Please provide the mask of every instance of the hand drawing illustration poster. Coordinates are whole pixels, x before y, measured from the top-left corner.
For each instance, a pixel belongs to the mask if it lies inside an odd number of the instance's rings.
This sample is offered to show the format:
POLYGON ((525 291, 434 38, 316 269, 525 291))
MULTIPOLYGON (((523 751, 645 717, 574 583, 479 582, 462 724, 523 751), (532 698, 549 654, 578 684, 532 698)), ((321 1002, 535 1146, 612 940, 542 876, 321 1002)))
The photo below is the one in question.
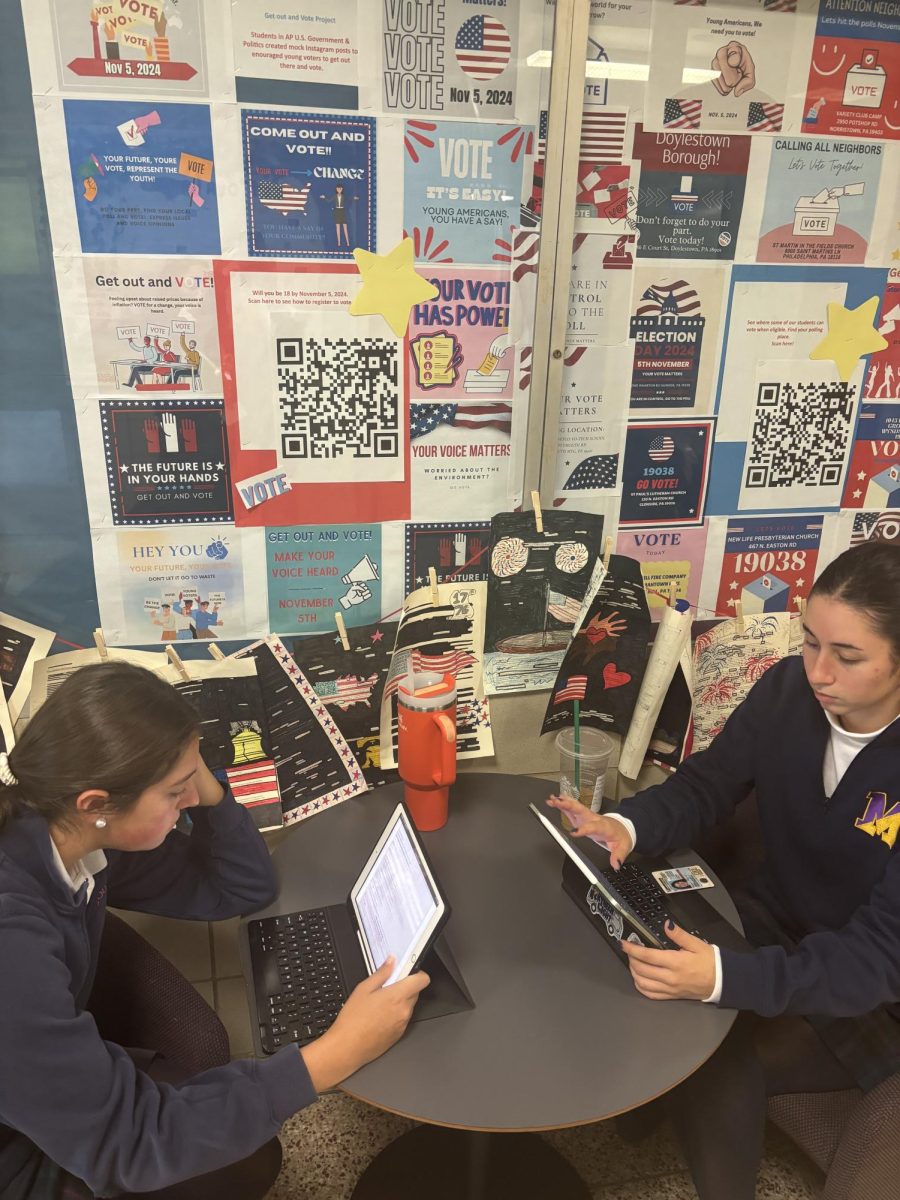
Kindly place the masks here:
POLYGON ((352 751, 328 711, 282 641, 272 635, 239 651, 234 658, 252 657, 256 663, 261 690, 266 702, 269 738, 276 770, 285 825, 294 824, 368 790, 368 786, 352 751))
POLYGON ((679 421, 634 421, 629 423, 624 456, 620 526, 627 527, 641 526, 702 525, 712 449, 714 423, 712 419, 695 420, 686 419, 679 421))
POLYGON ((713 136, 675 132, 649 132, 637 124, 634 141, 634 155, 641 163, 636 216, 639 232, 637 258, 733 260, 743 204, 751 141, 750 137, 722 135, 713 136))
POLYGON ((277 8, 266 0, 242 0, 230 8, 234 56, 236 97, 239 103, 348 109, 359 109, 359 71, 361 47, 357 0, 343 0, 339 7, 327 0, 293 0, 289 7, 277 8))
POLYGON ((803 133, 897 140, 900 136, 900 44, 895 9, 867 0, 850 8, 840 0, 820 0, 815 37, 813 44, 802 123, 803 133))
POLYGON ((887 509, 900 509, 900 404, 861 404, 841 501, 842 508, 887 509))
POLYGON ((603 518, 592 514, 561 510, 542 512, 543 531, 538 533, 534 512, 500 513, 492 519, 485 649, 487 688, 489 694, 540 689, 551 683, 571 637, 601 544, 603 518))
POLYGON ((676 600, 687 600, 694 608, 698 604, 708 533, 708 521, 699 528, 624 530, 619 532, 616 544, 617 553, 639 562, 647 601, 652 619, 658 621, 667 609, 673 584, 676 600))
POLYGON ((655 8, 649 77, 644 115, 646 127, 658 130, 724 131, 730 133, 773 133, 782 130, 794 34, 794 18, 779 5, 777 9, 756 8, 751 18, 743 7, 709 4, 701 6, 668 5, 655 8), (685 82, 702 72, 703 82, 685 82))
POLYGON ((304 525, 311 512, 326 512, 335 523, 352 524, 363 510, 371 521, 406 520, 410 515, 410 485, 408 471, 408 409, 403 342, 394 336, 380 317, 351 317, 347 311, 361 284, 355 265, 216 260, 214 265, 225 405, 236 494, 236 524, 251 526, 304 525))
MULTIPOLYGON (((127 0, 50 0, 49 13, 60 88, 67 92, 84 91, 114 93, 121 96, 133 93, 202 96, 206 94, 205 36, 202 0, 131 2, 127 0)), ((35 33, 45 31, 37 26, 39 18, 35 18, 35 33)))
POLYGON ((347 627, 365 624, 381 615, 381 525, 358 524, 267 528, 265 532, 266 564, 270 629, 277 633, 293 634, 335 629, 335 615, 341 614, 347 627))
POLYGON ((565 653, 549 699, 541 730, 542 735, 573 724, 573 701, 579 700, 580 719, 584 724, 621 734, 627 733, 646 667, 650 629, 650 617, 645 596, 640 563, 618 553, 610 558, 608 571, 565 653))
POLYGON ((634 354, 631 378, 631 410, 708 409, 711 405, 725 268, 685 263, 683 272, 669 264, 657 268, 639 264, 634 273, 634 286, 629 335, 634 340, 634 354))
POLYGON ((196 640, 204 629, 206 637, 242 638, 257 632, 265 618, 247 619, 252 606, 245 605, 242 541, 233 526, 178 525, 175 530, 159 528, 119 530, 94 530, 93 543, 102 628, 109 645, 142 645, 196 640))
POLYGON ((757 255, 759 262, 864 263, 870 242, 883 156, 883 146, 874 142, 830 141, 824 139, 776 138, 772 143, 769 173, 757 255))
POLYGON ((383 108, 389 112, 471 117, 475 112, 486 118, 513 118, 518 102, 519 4, 492 6, 491 12, 482 12, 461 0, 427 0, 413 5, 400 0, 382 0, 383 108))
POLYGON ((136 399, 99 401, 100 416, 113 525, 143 525, 177 523, 227 522, 233 519, 223 401, 215 400, 173 399, 166 401, 136 399))
POLYGON ((17 719, 29 695, 34 662, 48 654, 55 636, 52 631, 21 620, 9 614, 0 612, 0 684, 13 722, 17 719))
POLYGON ((509 400, 513 397, 514 369, 514 352, 509 330, 510 308, 510 268, 463 268, 431 266, 420 273, 439 290, 436 298, 412 308, 408 332, 410 390, 412 401, 478 397, 509 400))
POLYGON ((725 620, 697 637, 694 649, 693 726, 690 753, 706 749, 721 730, 731 713, 746 697, 752 687, 768 669, 790 652, 790 613, 779 612, 752 615, 743 619, 743 631, 739 633, 736 621, 732 619, 725 620))
POLYGON ((404 168, 404 234, 413 239, 416 259, 437 264, 460 261, 471 264, 492 264, 498 251, 498 242, 508 241, 512 225, 518 225, 524 164, 531 136, 528 129, 489 122, 419 121, 406 121, 404 168))
POLYGON ((822 515, 729 518, 715 609, 718 614, 733 615, 736 602, 740 602, 744 615, 778 612, 796 613, 796 599, 807 599, 816 575, 823 525, 822 515))
POLYGON ((351 259, 354 248, 376 251, 375 201, 376 193, 375 121, 371 117, 243 110, 242 121, 248 244, 249 255, 327 259, 351 259))
POLYGON ((380 749, 380 714, 382 694, 387 680, 398 626, 396 622, 382 622, 347 629, 348 649, 344 649, 336 632, 293 639, 292 655, 352 750, 370 788, 394 780, 394 773, 381 768, 380 749))
POLYGON ((166 263, 158 259, 90 258, 83 263, 93 350, 90 386, 106 393, 113 391, 175 395, 189 393, 221 394, 221 386, 212 265, 208 260, 179 259, 166 263))
POLYGON ((453 674, 456 678, 457 698, 456 704, 457 756, 460 760, 493 755, 493 741, 489 708, 483 681, 484 623, 487 584, 479 582, 467 584, 446 583, 438 585, 438 604, 434 604, 430 587, 419 589, 407 597, 404 604, 388 678, 382 695, 380 721, 381 766, 390 769, 397 765, 397 691, 400 682, 411 670, 453 674))
POLYGON ((203 105, 167 104, 136 100, 120 101, 67 100, 63 101, 70 170, 82 252, 89 253, 219 255, 220 249, 217 199, 209 108, 203 105))
POLYGON ((438 582, 467 582, 488 581, 488 552, 490 544, 490 523, 461 521, 455 522, 409 523, 405 526, 405 595, 429 583, 429 568, 434 567, 438 582))

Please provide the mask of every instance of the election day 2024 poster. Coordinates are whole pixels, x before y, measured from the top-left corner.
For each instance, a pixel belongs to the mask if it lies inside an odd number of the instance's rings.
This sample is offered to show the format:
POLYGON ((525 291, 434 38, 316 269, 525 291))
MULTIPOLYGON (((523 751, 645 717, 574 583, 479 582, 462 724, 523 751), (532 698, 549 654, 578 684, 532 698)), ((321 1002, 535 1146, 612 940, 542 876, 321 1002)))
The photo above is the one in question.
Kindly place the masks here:
POLYGON ((802 125, 803 133, 894 140, 900 139, 900 7, 895 0, 856 0, 852 5, 843 0, 820 0, 815 37, 811 58, 802 125))
POLYGON ((64 110, 72 184, 82 252, 89 253, 218 254, 221 250, 209 109, 201 105, 151 103, 139 100, 113 101, 64 100, 64 110))
POLYGON ((376 153, 373 117, 243 111, 242 120, 247 216, 248 252, 253 256, 300 257, 322 259, 351 259, 354 247, 375 252, 376 153))

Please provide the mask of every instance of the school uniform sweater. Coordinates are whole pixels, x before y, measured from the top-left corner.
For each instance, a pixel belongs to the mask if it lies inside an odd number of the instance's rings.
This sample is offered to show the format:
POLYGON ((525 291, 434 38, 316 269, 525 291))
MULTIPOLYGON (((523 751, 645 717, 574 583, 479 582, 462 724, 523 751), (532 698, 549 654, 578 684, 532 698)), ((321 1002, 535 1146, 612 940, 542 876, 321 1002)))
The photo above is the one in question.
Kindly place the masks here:
POLYGON ((835 1017, 857 1016, 900 1000, 900 852, 894 846, 900 830, 900 719, 894 721, 856 755, 829 798, 823 786, 823 762, 831 726, 806 681, 801 659, 791 657, 766 671, 708 749, 688 758, 671 778, 624 801, 617 811, 633 822, 641 852, 651 855, 694 843, 699 835, 729 818, 737 804, 755 788, 766 856, 751 888, 797 947, 790 953, 780 946, 765 946, 748 954, 722 949, 722 1006, 773 1016, 784 1012, 835 1017))
POLYGON ((103 1040, 85 1007, 94 979, 106 905, 172 917, 219 920, 258 909, 272 900, 276 885, 267 849, 246 812, 228 791, 217 806, 191 809, 192 833, 173 832, 152 852, 106 852, 107 866, 96 875, 89 899, 87 885, 74 894, 57 869, 46 821, 26 811, 0 830, 0 1196, 33 1150, 26 1138, 101 1196, 154 1190, 244 1158, 276 1134, 284 1120, 317 1097, 297 1046, 287 1046, 266 1061, 239 1061, 198 1074, 180 1088, 156 1083, 139 1070, 123 1048, 103 1040))

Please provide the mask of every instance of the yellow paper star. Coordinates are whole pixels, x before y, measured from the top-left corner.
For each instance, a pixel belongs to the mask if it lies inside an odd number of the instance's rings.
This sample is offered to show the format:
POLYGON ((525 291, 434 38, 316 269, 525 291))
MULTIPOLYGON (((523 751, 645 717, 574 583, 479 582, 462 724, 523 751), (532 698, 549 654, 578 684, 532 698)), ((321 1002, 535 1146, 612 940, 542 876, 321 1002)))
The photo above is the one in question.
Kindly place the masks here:
POLYGON ((413 244, 411 239, 405 238, 385 256, 355 248, 353 255, 364 284, 348 309, 353 316, 382 315, 398 338, 406 333, 411 307, 438 296, 438 289, 418 274, 413 267, 413 244))
POLYGON ((887 348, 888 343, 874 328, 873 323, 878 304, 878 296, 873 296, 855 309, 848 309, 837 303, 827 303, 828 334, 810 353, 809 357, 814 360, 830 360, 835 362, 841 381, 848 382, 861 356, 887 348))
POLYGON ((900 248, 899 248, 892 251, 892 260, 896 261, 900 260, 900 248))

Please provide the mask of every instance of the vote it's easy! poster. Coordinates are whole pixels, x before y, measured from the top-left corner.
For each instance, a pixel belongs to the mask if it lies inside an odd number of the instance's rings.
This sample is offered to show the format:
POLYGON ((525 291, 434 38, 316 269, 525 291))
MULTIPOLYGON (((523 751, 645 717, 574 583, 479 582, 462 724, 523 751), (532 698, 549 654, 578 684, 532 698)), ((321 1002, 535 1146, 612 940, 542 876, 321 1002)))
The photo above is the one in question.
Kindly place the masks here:
POLYGON ((64 100, 64 112, 73 191, 82 251, 86 253, 220 254, 220 241, 213 150, 208 107, 203 105, 165 104, 139 100, 119 101, 64 100))

